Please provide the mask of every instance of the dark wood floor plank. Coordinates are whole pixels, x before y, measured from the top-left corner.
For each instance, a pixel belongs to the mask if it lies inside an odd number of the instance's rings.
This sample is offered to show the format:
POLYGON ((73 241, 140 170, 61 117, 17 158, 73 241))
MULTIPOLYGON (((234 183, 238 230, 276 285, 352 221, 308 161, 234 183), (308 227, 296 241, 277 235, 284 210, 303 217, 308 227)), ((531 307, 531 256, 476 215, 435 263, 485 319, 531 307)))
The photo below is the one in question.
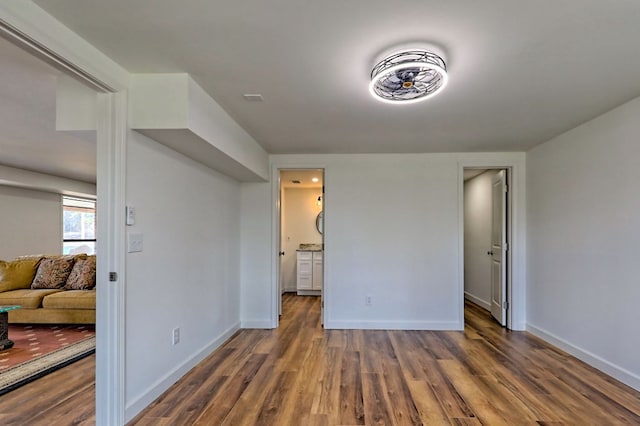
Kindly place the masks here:
POLYGON ((392 424, 393 417, 391 413, 390 402, 386 390, 383 386, 382 380, 379 374, 375 373, 365 373, 362 373, 363 401, 365 414, 365 422, 369 425, 387 425, 392 424))
POLYGON ((360 361, 360 352, 347 351, 343 353, 343 357, 340 378, 340 424, 347 425, 364 425, 364 409, 360 361))

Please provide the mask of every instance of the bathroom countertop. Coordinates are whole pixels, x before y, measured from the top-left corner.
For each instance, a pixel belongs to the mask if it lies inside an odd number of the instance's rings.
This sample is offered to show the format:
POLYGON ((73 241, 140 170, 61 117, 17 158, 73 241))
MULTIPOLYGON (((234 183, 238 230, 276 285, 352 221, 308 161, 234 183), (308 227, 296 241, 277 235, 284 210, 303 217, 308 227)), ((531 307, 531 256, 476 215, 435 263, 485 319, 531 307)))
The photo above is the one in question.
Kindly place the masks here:
POLYGON ((323 245, 321 244, 300 244, 298 249, 295 251, 323 251, 323 245))

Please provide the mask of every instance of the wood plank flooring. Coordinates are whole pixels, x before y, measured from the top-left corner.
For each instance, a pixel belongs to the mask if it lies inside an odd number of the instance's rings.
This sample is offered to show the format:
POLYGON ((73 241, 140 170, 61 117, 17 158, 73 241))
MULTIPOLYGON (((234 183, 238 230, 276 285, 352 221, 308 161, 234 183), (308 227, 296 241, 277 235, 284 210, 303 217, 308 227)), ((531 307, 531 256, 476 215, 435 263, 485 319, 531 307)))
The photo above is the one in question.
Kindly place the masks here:
MULTIPOLYGON (((185 376, 131 422, 130 426, 159 425, 481 425, 597 425, 640 424, 640 394, 525 332, 508 332, 492 321, 488 313, 472 304, 465 305, 466 327, 465 332, 322 330, 319 321, 319 298, 288 295, 284 299, 281 326, 276 330, 242 330, 185 376)), ((91 357, 0 397, 0 425, 49 425, 94 424, 93 383, 95 358, 91 357)))
POLYGON ((640 394, 527 333, 506 331, 494 323, 487 312, 472 304, 466 306, 466 332, 323 330, 319 322, 319 298, 287 295, 283 302, 283 314, 280 328, 276 330, 244 330, 238 333, 221 348, 183 378, 129 424, 138 426, 149 425, 485 425, 553 424, 586 425, 640 424, 640 394))
POLYGON ((72 425, 95 425, 95 355, 91 355, 63 368, 1 396, 0 397, 0 425, 27 425, 31 426, 72 425))

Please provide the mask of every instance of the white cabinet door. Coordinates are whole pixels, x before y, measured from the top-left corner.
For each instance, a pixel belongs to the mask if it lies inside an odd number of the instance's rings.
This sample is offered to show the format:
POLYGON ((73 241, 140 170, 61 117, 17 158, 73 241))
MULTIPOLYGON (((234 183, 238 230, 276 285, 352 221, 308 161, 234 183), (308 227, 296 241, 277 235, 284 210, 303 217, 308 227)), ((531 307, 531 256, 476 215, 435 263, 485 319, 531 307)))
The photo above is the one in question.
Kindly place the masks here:
POLYGON ((297 290, 312 290, 313 261, 311 252, 297 252, 297 290))
POLYGON ((322 290, 323 286, 323 252, 313 252, 313 273, 312 286, 313 290, 322 290))

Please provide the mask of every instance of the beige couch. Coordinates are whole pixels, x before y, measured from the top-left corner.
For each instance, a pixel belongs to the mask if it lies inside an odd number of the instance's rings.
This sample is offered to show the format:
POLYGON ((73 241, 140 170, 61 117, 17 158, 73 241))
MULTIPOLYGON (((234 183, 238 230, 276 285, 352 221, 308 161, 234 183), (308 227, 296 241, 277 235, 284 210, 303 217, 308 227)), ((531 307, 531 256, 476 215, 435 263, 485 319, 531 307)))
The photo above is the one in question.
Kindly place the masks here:
POLYGON ((95 288, 95 256, 80 255, 70 256, 56 255, 58 256, 32 256, 19 258, 12 261, 0 261, 0 305, 21 305, 20 309, 13 310, 8 313, 9 323, 85 324, 95 324, 96 293, 95 288))

